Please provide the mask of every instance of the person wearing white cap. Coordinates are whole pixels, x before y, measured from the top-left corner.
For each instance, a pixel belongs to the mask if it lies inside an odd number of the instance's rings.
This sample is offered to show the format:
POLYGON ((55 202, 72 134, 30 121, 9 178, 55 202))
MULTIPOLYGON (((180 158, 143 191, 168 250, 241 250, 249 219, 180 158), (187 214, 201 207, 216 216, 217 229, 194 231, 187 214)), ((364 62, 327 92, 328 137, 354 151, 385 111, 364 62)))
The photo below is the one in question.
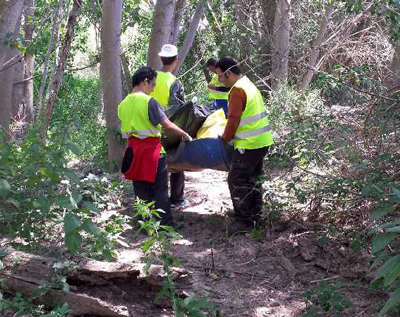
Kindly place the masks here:
MULTIPOLYGON (((157 72, 156 86, 151 96, 159 102, 164 108, 166 110, 172 107, 178 106, 184 103, 184 90, 180 81, 172 74, 178 63, 178 51, 177 47, 171 44, 164 44, 159 54, 163 66, 161 70, 157 72)), ((184 183, 185 179, 184 172, 180 172, 176 173, 171 173, 170 178, 170 185, 171 193, 170 200, 172 209, 182 207, 188 203, 184 198, 184 183)))

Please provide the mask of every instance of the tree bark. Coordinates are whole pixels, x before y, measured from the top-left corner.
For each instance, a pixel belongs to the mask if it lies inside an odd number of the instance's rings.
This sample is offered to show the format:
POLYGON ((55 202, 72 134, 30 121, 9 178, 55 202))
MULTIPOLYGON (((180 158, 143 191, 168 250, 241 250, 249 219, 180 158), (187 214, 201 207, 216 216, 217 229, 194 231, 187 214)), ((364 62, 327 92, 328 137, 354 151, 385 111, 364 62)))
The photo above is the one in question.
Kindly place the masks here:
POLYGON ((11 49, 10 44, 14 41, 15 37, 14 33, 17 26, 21 19, 24 1, 25 0, 9 0, 2 3, 0 14, 0 72, 3 68, 3 65, 6 61, 6 57, 9 57, 9 53, 11 49))
POLYGON ((388 88, 392 90, 396 88, 398 92, 400 88, 400 39, 396 44, 394 53, 392 61, 390 68, 391 73, 388 85, 388 88))
POLYGON ((198 2, 194 15, 190 23, 189 29, 185 39, 182 47, 179 53, 179 59, 178 64, 174 72, 176 75, 179 71, 179 68, 183 63, 186 58, 190 48, 192 46, 198 27, 201 20, 203 16, 206 6, 206 0, 202 0, 198 2))
MULTIPOLYGON (((0 125, 4 130, 6 134, 6 139, 8 139, 9 126, 9 122, 11 117, 12 111, 12 98, 13 82, 15 67, 10 67, 0 73, 0 97, 1 95, 0 104, 0 125)), ((15 53, 14 49, 6 56, 9 60, 15 53)))
POLYGON ((49 67, 50 56, 53 49, 53 45, 58 35, 59 25, 58 19, 61 13, 62 6, 63 0, 59 0, 58 3, 57 9, 53 18, 53 23, 50 37, 49 41, 49 45, 46 53, 45 62, 43 68, 43 72, 41 84, 39 88, 37 103, 36 110, 35 119, 37 119, 37 115, 42 113, 42 103, 44 91, 47 80, 48 73, 49 67))
POLYGON ((175 6, 173 21, 169 43, 175 45, 177 45, 178 38, 179 34, 181 21, 183 16, 183 9, 186 2, 185 0, 177 0, 175 6))
POLYGON ((322 44, 325 37, 325 34, 328 28, 329 21, 331 17, 334 8, 332 4, 326 7, 324 16, 321 22, 320 28, 316 39, 312 46, 309 59, 306 73, 302 79, 298 89, 300 93, 304 93, 308 87, 312 79, 316 69, 317 64, 320 51, 320 47, 322 44))
MULTIPOLYGON (((21 59, 14 67, 13 89, 12 92, 12 114, 13 118, 17 118, 16 117, 20 111, 20 110, 24 108, 24 85, 23 85, 25 69, 25 63, 24 59, 21 59)), ((21 117, 17 119, 19 120, 23 119, 23 114, 21 113, 21 117)))
MULTIPOLYGON (((164 273, 161 265, 151 265, 148 275, 144 274, 145 263, 118 263, 102 262, 86 259, 74 259, 75 267, 60 272, 55 269, 58 259, 37 256, 9 248, 0 249, 0 251, 5 251, 6 255, 2 260, 4 267, 0 273, 0 277, 4 279, 0 286, 1 290, 13 293, 19 292, 29 296, 36 291, 39 285, 46 285, 48 290, 45 294, 37 299, 47 307, 52 307, 55 302, 68 303, 73 316, 89 315, 104 316, 142 316, 146 309, 144 304, 149 298, 153 299, 163 285, 164 273), (54 281, 61 275, 65 277, 70 289, 66 291, 61 290, 63 285, 55 285, 54 281), (112 304, 118 302, 118 307, 112 304), (135 310, 129 309, 133 306, 135 310)), ((191 284, 187 271, 177 268, 172 268, 172 278, 182 287, 190 288, 191 284)))
POLYGON ((164 44, 167 44, 170 39, 172 21, 174 13, 174 0, 157 0, 153 17, 153 22, 151 34, 151 38, 149 44, 147 62, 148 66, 152 67, 155 69, 161 69, 161 62, 158 54, 164 44))
POLYGON ((25 44, 27 48, 24 59, 25 59, 25 79, 29 79, 24 84, 24 101, 25 109, 24 114, 26 123, 30 123, 33 122, 33 117, 34 111, 33 106, 34 102, 33 81, 34 61, 34 57, 31 53, 31 49, 30 48, 32 44, 33 34, 32 21, 34 13, 34 0, 25 0, 25 44))
POLYGON ((260 5, 262 9, 263 13, 263 17, 262 40, 261 50, 262 58, 262 78, 270 75, 272 68, 273 43, 273 35, 274 21, 276 10, 277 5, 276 0, 260 0, 260 5))
POLYGON ((132 78, 130 73, 128 59, 127 59, 125 54, 123 53, 121 54, 122 72, 123 94, 123 98, 125 98, 132 90, 132 78))
POLYGON ((58 94, 62 84, 64 72, 72 41, 74 32, 74 28, 76 23, 78 14, 82 4, 80 0, 74 0, 73 6, 70 12, 67 24, 67 28, 61 51, 60 58, 57 65, 55 74, 49 85, 50 97, 46 109, 45 116, 42 127, 42 138, 47 134, 50 119, 54 109, 55 103, 58 97, 58 94))
POLYGON ((235 11, 238 28, 240 33, 239 35, 240 49, 239 56, 239 60, 244 61, 244 63, 240 66, 245 73, 249 70, 246 66, 248 60, 250 56, 250 52, 251 44, 249 30, 250 26, 249 17, 250 12, 248 10, 248 5, 249 7, 248 0, 235 0, 235 11))
POLYGON ((287 82, 288 71, 288 67, 290 44, 290 20, 291 0, 278 0, 274 23, 274 51, 272 69, 272 89, 275 90, 278 88, 279 84, 287 82))
POLYGON ((117 113, 117 108, 122 99, 121 82, 120 42, 122 3, 122 0, 111 0, 107 1, 103 1, 103 13, 101 23, 101 67, 100 71, 103 94, 105 112, 108 135, 108 158, 111 168, 116 167, 121 161, 123 153, 123 147, 120 141, 119 135, 119 128, 120 124, 117 113))

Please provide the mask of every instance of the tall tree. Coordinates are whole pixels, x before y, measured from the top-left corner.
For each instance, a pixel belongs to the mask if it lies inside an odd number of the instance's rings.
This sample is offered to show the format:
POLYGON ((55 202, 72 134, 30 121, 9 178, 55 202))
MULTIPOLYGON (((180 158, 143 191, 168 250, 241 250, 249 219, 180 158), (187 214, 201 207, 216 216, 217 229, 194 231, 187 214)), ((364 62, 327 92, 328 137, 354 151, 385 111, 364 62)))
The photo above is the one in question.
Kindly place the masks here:
POLYGON ((398 40, 396 44, 392 61, 390 68, 391 73, 390 75, 388 88, 391 89, 396 89, 397 93, 400 89, 400 40, 398 40))
POLYGON ((206 7, 206 0, 200 0, 197 5, 195 12, 192 19, 190 23, 189 29, 181 49, 180 48, 179 55, 179 61, 174 73, 178 73, 180 67, 183 63, 188 53, 190 48, 192 45, 198 28, 206 7))
POLYGON ((259 0, 259 4, 262 10, 263 14, 261 18, 262 24, 262 42, 261 46, 262 62, 262 76, 264 77, 270 75, 272 67, 273 42, 274 20, 276 12, 277 3, 276 0, 259 0))
POLYGON ((272 89, 274 90, 278 87, 281 82, 286 82, 288 74, 288 67, 290 44, 290 20, 291 0, 278 0, 274 22, 274 50, 272 68, 272 89))
POLYGON ((45 115, 44 120, 42 126, 42 135, 44 136, 47 132, 50 120, 58 94, 62 84, 66 63, 69 53, 73 37, 74 31, 75 26, 80 9, 82 5, 82 0, 74 0, 72 8, 70 12, 67 24, 67 28, 66 32, 62 46, 61 53, 56 69, 54 77, 51 80, 49 85, 50 97, 47 105, 45 111, 45 115))
POLYGON ((151 38, 149 44, 147 62, 148 65, 156 69, 161 69, 161 62, 158 54, 162 46, 170 41, 171 31, 171 27, 174 14, 174 0, 157 0, 153 17, 153 21, 151 34, 151 38))
POLYGON ((25 32, 25 44, 27 48, 24 58, 25 62, 25 73, 24 90, 25 120, 28 124, 33 121, 33 113, 34 115, 33 106, 34 99, 33 84, 34 60, 34 56, 32 52, 32 48, 33 30, 32 23, 34 12, 34 0, 25 0, 25 26, 24 24, 25 32))
POLYGON ((117 162, 119 163, 122 157, 123 148, 119 140, 119 126, 120 124, 117 113, 117 108, 122 99, 121 78, 121 63, 120 59, 121 49, 121 41, 120 37, 121 33, 121 24, 122 0, 109 0, 103 2, 103 10, 101 24, 101 69, 100 73, 104 104, 107 128, 108 132, 108 157, 111 168, 117 162))
POLYGON ((169 43, 175 45, 177 44, 181 21, 183 16, 183 9, 186 2, 186 0, 176 0, 174 12, 173 21, 169 43))
POLYGON ((325 38, 325 34, 328 28, 329 21, 333 12, 333 6, 334 5, 330 4, 326 6, 325 13, 322 19, 318 34, 315 41, 312 45, 309 59, 308 61, 307 70, 300 83, 299 88, 299 92, 303 93, 309 85, 315 72, 318 63, 318 59, 320 51, 320 48, 325 38))

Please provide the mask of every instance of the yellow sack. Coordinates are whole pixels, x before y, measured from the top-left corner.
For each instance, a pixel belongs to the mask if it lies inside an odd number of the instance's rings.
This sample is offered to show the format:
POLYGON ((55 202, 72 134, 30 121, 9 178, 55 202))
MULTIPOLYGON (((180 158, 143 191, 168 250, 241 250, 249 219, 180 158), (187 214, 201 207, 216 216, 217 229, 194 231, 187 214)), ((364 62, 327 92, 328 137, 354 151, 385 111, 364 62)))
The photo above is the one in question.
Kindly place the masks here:
POLYGON ((227 122, 223 109, 222 108, 209 115, 197 133, 197 139, 208 138, 216 138, 219 136, 217 135, 222 135, 225 129, 227 122))

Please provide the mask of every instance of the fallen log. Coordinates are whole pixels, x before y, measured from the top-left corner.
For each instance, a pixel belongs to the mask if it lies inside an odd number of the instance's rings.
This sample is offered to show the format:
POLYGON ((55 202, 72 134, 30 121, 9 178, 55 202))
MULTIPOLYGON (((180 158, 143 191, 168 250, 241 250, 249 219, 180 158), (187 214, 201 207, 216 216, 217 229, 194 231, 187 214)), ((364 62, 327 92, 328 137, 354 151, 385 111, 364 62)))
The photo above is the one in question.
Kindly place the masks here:
MULTIPOLYGON (((38 256, 15 250, 11 248, 0 248, 0 254, 7 254, 1 260, 4 266, 0 271, 0 277, 4 279, 4 283, 0 284, 1 291, 13 293, 19 292, 28 296, 34 295, 37 291, 39 285, 46 285, 47 292, 43 295, 36 295, 36 300, 48 307, 54 307, 55 303, 67 303, 72 311, 71 316, 91 315, 102 316, 139 316, 149 311, 156 294, 160 289, 165 276, 161 265, 152 265, 147 275, 143 273, 145 263, 113 263, 84 259, 75 259, 73 266, 60 270, 60 260, 52 258, 38 256), (59 279, 61 275, 65 277, 69 289, 61 290, 59 279)), ((172 277, 181 288, 187 288, 190 284, 188 271, 174 267, 172 277)))

